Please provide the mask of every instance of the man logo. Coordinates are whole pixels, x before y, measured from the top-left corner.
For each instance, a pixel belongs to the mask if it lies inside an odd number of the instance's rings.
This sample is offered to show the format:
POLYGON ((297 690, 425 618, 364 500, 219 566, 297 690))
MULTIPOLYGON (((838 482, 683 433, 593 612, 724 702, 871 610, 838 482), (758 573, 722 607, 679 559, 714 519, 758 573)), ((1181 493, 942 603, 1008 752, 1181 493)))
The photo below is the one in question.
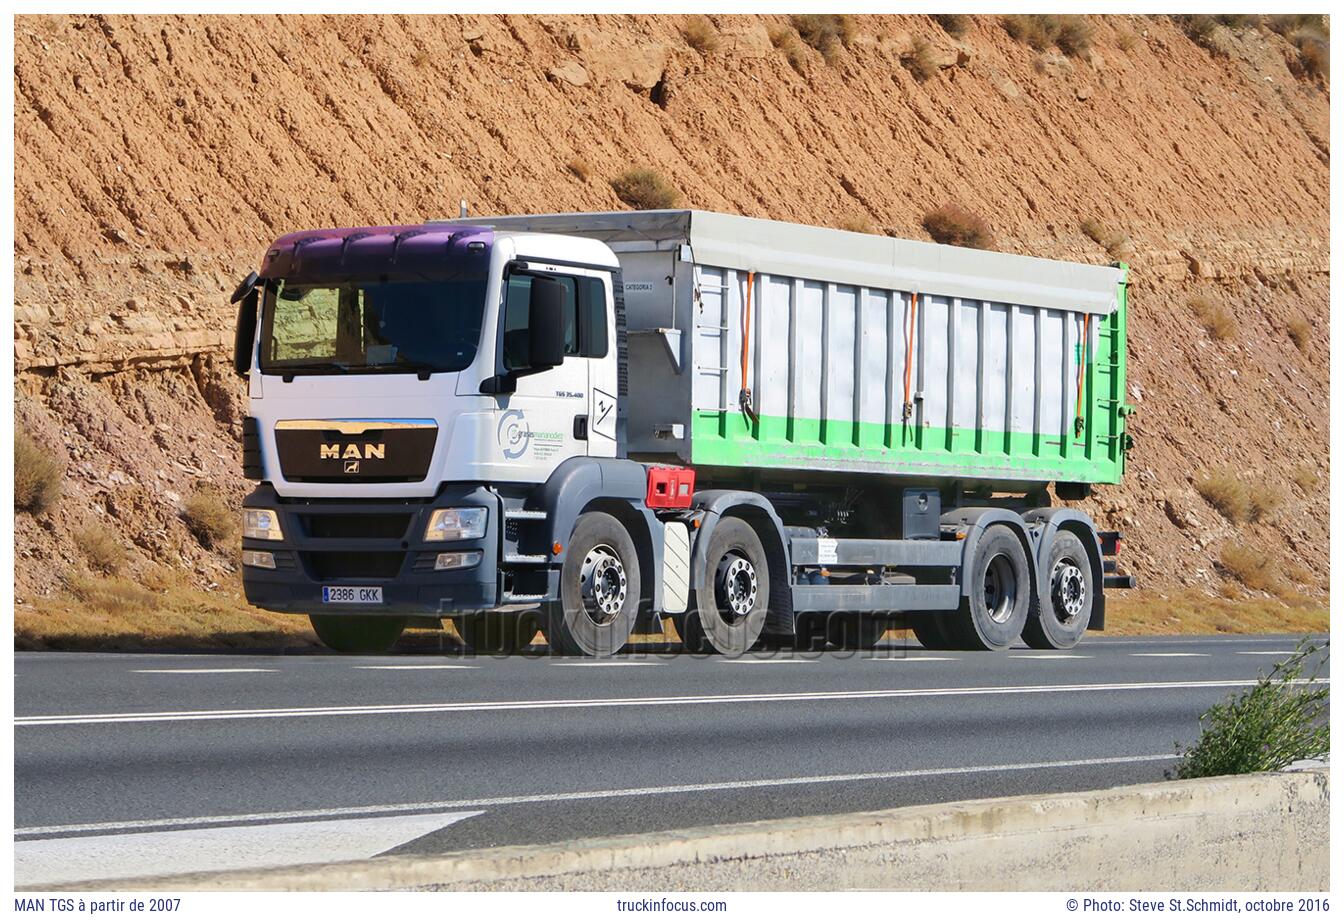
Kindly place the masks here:
POLYGON ((372 459, 385 459, 385 443, 365 443, 361 444, 351 443, 345 445, 321 443, 320 448, 320 459, 343 459, 347 460, 372 459))
POLYGON ((360 462, 357 460, 349 460, 344 462, 344 473, 349 474, 356 474, 359 472, 360 462))

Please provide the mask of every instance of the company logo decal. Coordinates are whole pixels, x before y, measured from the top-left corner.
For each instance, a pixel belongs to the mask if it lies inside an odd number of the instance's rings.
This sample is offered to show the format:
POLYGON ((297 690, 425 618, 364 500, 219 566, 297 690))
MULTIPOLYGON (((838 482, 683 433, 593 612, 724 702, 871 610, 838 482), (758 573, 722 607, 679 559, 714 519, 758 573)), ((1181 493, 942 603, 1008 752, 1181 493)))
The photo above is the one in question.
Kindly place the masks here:
POLYGON ((385 459, 386 448, 384 443, 367 443, 330 444, 324 443, 320 444, 320 459, 342 459, 346 460, 375 459, 385 459))
POLYGON ((512 409, 502 413, 497 430, 497 439, 504 457, 511 460, 521 457, 527 450, 531 441, 532 433, 522 410, 512 409))
POLYGON ((343 469, 344 473, 349 474, 356 474, 359 472, 360 462, 357 460, 351 460, 349 461, 345 461, 343 469))

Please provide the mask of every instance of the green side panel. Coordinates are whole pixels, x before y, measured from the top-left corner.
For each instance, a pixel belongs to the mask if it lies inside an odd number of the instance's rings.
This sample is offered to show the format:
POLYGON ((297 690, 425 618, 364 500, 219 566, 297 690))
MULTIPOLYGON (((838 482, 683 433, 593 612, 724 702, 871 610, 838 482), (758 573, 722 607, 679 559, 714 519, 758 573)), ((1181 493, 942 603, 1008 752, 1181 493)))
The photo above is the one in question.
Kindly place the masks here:
POLYGON ((1126 283, 1119 285, 1118 308, 1110 315, 1093 317, 1100 324, 1087 358, 1081 432, 1077 428, 1077 415, 1068 419, 1066 432, 1008 432, 975 428, 920 428, 897 421, 891 425, 762 415, 754 425, 740 412, 696 412, 692 420, 692 462, 697 465, 884 473, 907 476, 1033 482, 1059 481, 1112 484, 1120 482, 1125 467, 1126 435, 1125 428, 1127 301, 1126 283))

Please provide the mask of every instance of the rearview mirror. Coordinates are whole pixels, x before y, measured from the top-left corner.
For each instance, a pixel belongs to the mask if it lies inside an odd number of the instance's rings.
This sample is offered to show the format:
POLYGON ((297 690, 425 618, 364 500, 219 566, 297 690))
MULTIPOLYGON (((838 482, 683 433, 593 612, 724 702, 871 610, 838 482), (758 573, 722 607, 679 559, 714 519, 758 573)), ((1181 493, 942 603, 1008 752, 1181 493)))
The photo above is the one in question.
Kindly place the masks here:
POLYGON ((234 368, 238 376, 247 377, 252 365, 258 307, 258 288, 252 287, 241 298, 236 324, 234 350, 234 368))
POLYGON ((532 369, 544 369, 559 366, 564 360, 565 350, 564 306, 567 290, 562 281, 544 277, 534 277, 531 283, 528 324, 529 364, 532 369))

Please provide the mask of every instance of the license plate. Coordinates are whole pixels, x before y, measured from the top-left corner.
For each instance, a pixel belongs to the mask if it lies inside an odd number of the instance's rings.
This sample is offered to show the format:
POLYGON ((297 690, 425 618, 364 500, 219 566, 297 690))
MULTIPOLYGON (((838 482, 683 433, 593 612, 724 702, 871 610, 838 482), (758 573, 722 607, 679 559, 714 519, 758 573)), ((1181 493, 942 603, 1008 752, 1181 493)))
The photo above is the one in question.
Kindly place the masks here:
POLYGON ((324 604, 381 604, 383 600, 383 587, 337 586, 324 586, 322 590, 322 599, 324 604))

